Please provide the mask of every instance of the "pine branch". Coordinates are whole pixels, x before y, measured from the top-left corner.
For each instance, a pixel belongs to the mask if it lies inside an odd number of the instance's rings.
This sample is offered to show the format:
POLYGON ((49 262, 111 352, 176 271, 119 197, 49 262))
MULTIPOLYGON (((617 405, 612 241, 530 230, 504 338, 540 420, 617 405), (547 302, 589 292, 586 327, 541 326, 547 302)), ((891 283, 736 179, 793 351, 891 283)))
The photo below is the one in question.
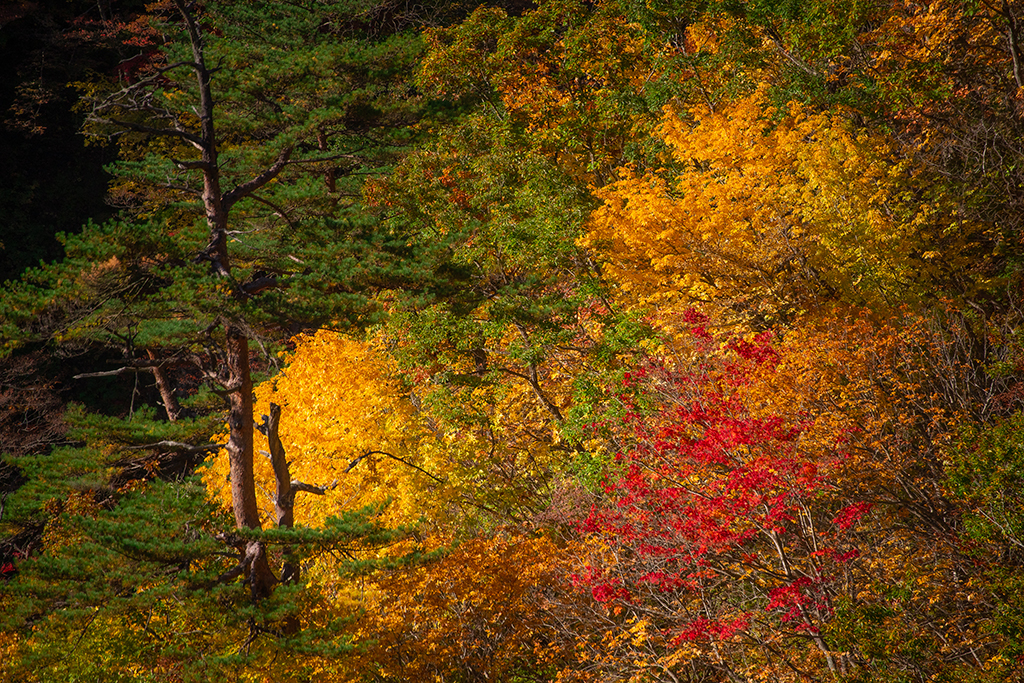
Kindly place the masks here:
POLYGON ((275 162, 256 177, 236 187, 224 195, 222 199, 222 209, 225 213, 230 210, 234 203, 250 195, 277 176, 285 167, 293 149, 289 147, 280 152, 275 162))

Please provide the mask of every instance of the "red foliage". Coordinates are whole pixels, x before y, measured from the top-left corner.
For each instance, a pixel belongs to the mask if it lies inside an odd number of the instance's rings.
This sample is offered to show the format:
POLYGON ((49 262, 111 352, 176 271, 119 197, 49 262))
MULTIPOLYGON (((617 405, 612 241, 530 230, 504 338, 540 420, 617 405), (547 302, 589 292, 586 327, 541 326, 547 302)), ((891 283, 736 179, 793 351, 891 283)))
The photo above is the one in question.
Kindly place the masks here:
POLYGON ((706 320, 692 311, 686 318, 700 357, 682 368, 656 358, 626 373, 618 398, 626 408, 623 423, 615 430, 617 442, 630 444, 615 456, 616 465, 604 483, 605 500, 576 526, 580 532, 603 539, 615 559, 605 567, 590 567, 573 581, 589 588, 598 602, 643 603, 647 616, 662 608, 662 631, 675 634, 674 643, 730 639, 749 630, 753 621, 794 637, 810 634, 819 639, 820 623, 831 616, 832 585, 839 566, 855 557, 844 532, 871 508, 867 503, 840 508, 829 499, 829 478, 842 458, 839 447, 825 458, 801 448, 801 437, 809 426, 806 415, 751 414, 740 391, 781 362, 766 334, 747 339, 715 339, 704 326, 706 320))

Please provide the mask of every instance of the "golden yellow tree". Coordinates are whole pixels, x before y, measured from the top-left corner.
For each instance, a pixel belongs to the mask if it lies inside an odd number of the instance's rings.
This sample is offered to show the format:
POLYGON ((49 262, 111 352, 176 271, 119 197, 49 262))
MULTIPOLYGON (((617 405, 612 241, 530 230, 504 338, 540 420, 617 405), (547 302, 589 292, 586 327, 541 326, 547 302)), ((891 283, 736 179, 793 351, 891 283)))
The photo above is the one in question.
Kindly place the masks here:
POLYGON ((620 180, 598 191, 605 204, 594 213, 584 244, 600 251, 607 261, 606 270, 633 304, 681 310, 697 302, 730 317, 770 319, 807 310, 837 298, 872 304, 891 303, 935 279, 956 262, 955 249, 970 226, 958 226, 950 205, 884 136, 858 130, 838 115, 816 113, 793 103, 785 112, 772 107, 762 90, 711 113, 703 108, 686 115, 668 109, 659 132, 674 154, 671 169, 640 173, 624 168, 620 180))
MULTIPOLYGON (((259 385, 255 391, 255 412, 269 417, 272 403, 280 406, 281 443, 294 479, 323 487, 322 495, 300 496, 295 503, 294 522, 299 525, 320 526, 327 517, 367 506, 390 504, 382 518, 390 528, 413 522, 427 511, 420 491, 440 480, 418 456, 419 441, 430 438, 430 432, 421 425, 386 359, 371 342, 359 341, 333 332, 323 331, 296 339, 295 351, 287 356, 285 369, 275 378, 259 385)), ((257 487, 262 493, 263 515, 273 519, 275 482, 267 434, 257 435, 257 451, 266 455, 256 462, 257 487)), ((217 457, 203 475, 209 489, 227 502, 226 467, 223 457, 217 457)))

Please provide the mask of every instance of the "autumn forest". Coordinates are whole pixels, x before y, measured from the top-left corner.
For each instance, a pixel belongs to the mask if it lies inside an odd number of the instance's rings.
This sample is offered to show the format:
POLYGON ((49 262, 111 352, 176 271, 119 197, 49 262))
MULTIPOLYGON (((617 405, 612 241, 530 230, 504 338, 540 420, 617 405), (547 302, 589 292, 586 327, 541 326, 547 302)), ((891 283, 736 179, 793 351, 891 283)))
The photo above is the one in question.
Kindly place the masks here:
POLYGON ((1024 679, 1024 7, 1019 0, 675 0, 274 0, 18 2, 0 13, 0 52, 19 57, 2 81, 4 146, 0 225, 5 282, 0 299, 0 676, 3 681, 333 681, 347 682, 994 683, 1024 679))

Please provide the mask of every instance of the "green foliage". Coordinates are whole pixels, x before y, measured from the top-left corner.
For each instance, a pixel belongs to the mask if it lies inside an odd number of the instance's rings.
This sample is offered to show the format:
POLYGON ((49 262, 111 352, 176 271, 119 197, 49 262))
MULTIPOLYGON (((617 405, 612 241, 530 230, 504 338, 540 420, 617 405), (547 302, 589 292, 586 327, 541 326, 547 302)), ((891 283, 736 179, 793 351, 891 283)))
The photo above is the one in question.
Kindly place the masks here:
POLYGON ((22 456, 10 462, 27 476, 28 480, 11 499, 6 512, 6 519, 20 524, 44 519, 46 506, 75 493, 95 495, 98 500, 114 494, 108 482, 112 477, 116 487, 132 480, 160 475, 169 478, 189 469, 183 465, 176 465, 173 452, 164 461, 149 456, 150 451, 160 451, 164 448, 158 444, 171 442, 201 448, 220 425, 219 415, 182 419, 176 422, 156 419, 155 409, 143 407, 129 419, 87 413, 81 405, 71 404, 64 417, 70 424, 69 445, 59 446, 49 453, 22 456))
MULTIPOLYGON (((117 502, 74 494, 59 506, 49 505, 45 553, 19 563, 17 575, 4 588, 4 613, 0 631, 34 625, 19 651, 18 670, 29 680, 77 680, 121 675, 127 681, 136 673, 179 676, 186 680, 206 680, 219 676, 248 676, 266 670, 277 657, 291 658, 289 677, 351 653, 354 644, 338 634, 346 614, 315 584, 282 585, 267 599, 253 603, 246 586, 223 578, 236 562, 225 542, 245 535, 231 532, 232 523, 207 498, 204 487, 194 479, 178 482, 157 482, 117 496, 117 502)), ((358 559, 360 550, 395 542, 403 533, 381 530, 373 521, 375 511, 365 510, 329 520, 323 529, 275 530, 248 535, 307 563, 342 553, 357 559, 339 564, 339 572, 350 573, 415 561, 413 556, 388 562, 358 559)))
MULTIPOLYGON (((162 3, 104 30, 141 56, 116 74, 79 83, 91 138, 119 143, 110 197, 120 216, 63 236, 64 261, 31 269, 0 298, 0 353, 49 352, 91 399, 68 407, 69 440, 48 452, 5 459, 27 479, 15 493, 0 487, 3 531, 43 530, 31 553, 0 543, 0 675, 16 680, 478 680, 590 680, 598 670, 617 680, 717 680, 750 672, 769 680, 994 681, 1013 679, 1024 652, 1024 427, 1012 333, 1017 317, 1020 95, 1010 10, 937 0, 914 6, 845 0, 549 0, 470 7, 459 0, 415 5, 361 0, 162 3), (261 529, 275 505, 271 468, 239 440, 192 478, 227 421, 233 440, 275 399, 295 421, 280 436, 296 480, 336 485, 304 498, 291 528, 261 529), (247 521, 225 517, 239 463, 255 455, 259 501, 247 521), (301 579, 257 592, 242 557, 265 549, 269 565, 301 568, 301 579), (630 548, 579 533, 586 508, 609 511, 608 535, 662 525, 630 548), (206 120, 194 62, 200 42, 215 105, 206 120), (184 412, 158 409, 157 381, 175 387, 184 412), (361 341, 297 335, 315 328, 358 328, 361 341), (640 389, 632 368, 643 355, 665 360, 640 389), (708 537, 685 552, 672 550, 696 523, 708 537), (743 504, 748 515, 731 538, 720 525, 743 504), (719 457, 737 469, 710 479, 703 469, 719 457), (759 479, 775 482, 771 499, 746 495, 759 479), (230 359, 249 347, 259 357, 242 371, 230 359), (673 495, 693 502, 665 526, 673 495), (678 453, 699 443, 709 449, 649 462, 641 455, 678 453), (667 427, 643 432, 641 415, 667 427), (202 41, 186 35, 191 11, 202 41), (709 547, 729 562, 709 564, 709 547)), ((0 408, 28 411, 3 380, 0 408)))
POLYGON ((521 363, 541 363, 553 346, 564 345, 576 335, 572 322, 585 294, 573 280, 583 258, 574 243, 591 202, 546 158, 524 149, 527 143, 516 129, 490 118, 476 118, 446 131, 436 147, 408 157, 388 182, 370 195, 384 208, 385 226, 411 236, 423 249, 445 259, 434 266, 435 278, 445 278, 433 301, 413 298, 392 314, 393 324, 406 329, 411 345, 404 350, 413 364, 438 363, 451 367, 470 358, 473 349, 503 349, 503 353, 521 363), (516 339, 507 338, 518 327, 523 333, 516 339))
POLYGON ((1022 437, 1024 414, 1019 411, 990 425, 970 424, 962 426, 957 440, 947 452, 945 465, 946 481, 951 496, 965 508, 962 514, 963 531, 969 542, 968 551, 984 568, 984 580, 979 587, 991 596, 996 605, 991 626, 994 635, 999 636, 1002 662, 1018 661, 1024 653, 1024 605, 1020 598, 1024 582, 1024 497, 1021 493, 1024 482, 1024 441, 1022 437))
POLYGON ((417 84, 428 94, 477 102, 479 111, 506 118, 522 129, 530 148, 547 156, 571 177, 601 184, 613 177, 615 167, 625 162, 654 163, 661 146, 642 133, 655 124, 660 108, 681 92, 690 92, 694 83, 679 78, 680 62, 660 40, 648 38, 637 24, 627 21, 614 2, 586 4, 572 0, 548 0, 513 18, 498 8, 482 7, 459 25, 427 32, 428 49, 417 76, 417 84))
POLYGON ((233 211, 235 225, 246 226, 232 237, 232 281, 215 276, 200 255, 209 240, 199 196, 203 180, 194 170, 199 154, 187 141, 199 126, 193 111, 200 97, 190 70, 191 48, 177 13, 155 14, 137 26, 140 41, 154 32, 163 38, 141 70, 175 64, 147 89, 152 103, 143 108, 125 98, 121 82, 83 84, 85 101, 95 106, 87 132, 98 137, 120 134, 121 160, 111 166, 115 179, 112 195, 131 218, 87 227, 81 235, 64 236, 65 261, 30 272, 5 300, 1 315, 5 347, 32 339, 55 339, 63 344, 98 343, 121 348, 129 359, 140 349, 200 350, 218 319, 237 320, 271 334, 293 333, 303 326, 367 322, 367 290, 383 286, 414 285, 418 274, 406 264, 413 256, 403 235, 381 231, 360 207, 362 179, 387 167, 416 135, 411 125, 424 110, 407 77, 422 46, 409 18, 370 30, 361 19, 375 8, 361 3, 263 3, 205 3, 200 14, 203 27, 212 27, 203 44, 208 63, 217 65, 213 78, 221 186, 224 193, 260 174, 286 149, 293 150, 287 167, 257 194, 243 199, 233 211))
POLYGON ((994 544, 1017 556, 1024 544, 1024 479, 1024 412, 1018 411, 1009 417, 990 426, 970 424, 964 425, 957 441, 947 454, 946 470, 947 484, 952 495, 969 506, 964 518, 965 530, 971 539, 987 545, 994 544))

